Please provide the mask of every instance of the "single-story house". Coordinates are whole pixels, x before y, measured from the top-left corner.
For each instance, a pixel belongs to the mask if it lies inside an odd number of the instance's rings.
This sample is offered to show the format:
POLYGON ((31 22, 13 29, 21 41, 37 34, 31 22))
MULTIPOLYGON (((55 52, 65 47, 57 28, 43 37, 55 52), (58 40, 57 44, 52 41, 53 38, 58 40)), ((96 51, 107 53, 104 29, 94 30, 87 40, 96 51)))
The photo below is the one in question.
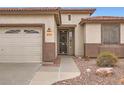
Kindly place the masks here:
POLYGON ((120 57, 124 57, 124 17, 104 16, 91 16, 95 11, 97 9, 91 8, 69 8, 44 7, 40 8, 0 8, 0 62, 8 63, 9 62, 18 62, 18 63, 22 62, 24 63, 37 62, 41 63, 42 62, 54 62, 58 55, 65 55, 82 56, 97 57, 100 52, 103 51, 111 51, 118 55, 120 57))

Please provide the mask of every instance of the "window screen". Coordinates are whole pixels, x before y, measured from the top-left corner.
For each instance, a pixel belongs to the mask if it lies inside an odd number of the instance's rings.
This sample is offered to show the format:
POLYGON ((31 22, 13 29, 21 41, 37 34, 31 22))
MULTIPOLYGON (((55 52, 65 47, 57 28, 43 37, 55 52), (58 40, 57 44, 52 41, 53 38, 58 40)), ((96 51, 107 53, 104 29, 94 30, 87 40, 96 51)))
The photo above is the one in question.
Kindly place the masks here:
POLYGON ((102 24, 102 43, 105 44, 118 44, 120 41, 119 35, 120 33, 120 25, 118 24, 102 24))

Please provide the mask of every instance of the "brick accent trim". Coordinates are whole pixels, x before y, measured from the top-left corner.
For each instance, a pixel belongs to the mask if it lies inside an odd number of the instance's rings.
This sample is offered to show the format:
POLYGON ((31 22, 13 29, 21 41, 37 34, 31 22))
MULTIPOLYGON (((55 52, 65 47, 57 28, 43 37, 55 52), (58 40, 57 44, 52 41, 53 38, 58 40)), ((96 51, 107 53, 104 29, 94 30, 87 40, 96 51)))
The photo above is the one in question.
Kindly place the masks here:
POLYGON ((44 43, 43 46, 43 61, 48 62, 53 62, 55 59, 55 43, 44 43))
POLYGON ((124 44, 112 45, 105 45, 93 43, 88 43, 90 44, 85 44, 85 56, 93 57, 97 57, 100 52, 105 51, 109 51, 115 53, 115 55, 116 55, 121 58, 123 58, 124 56, 124 44))

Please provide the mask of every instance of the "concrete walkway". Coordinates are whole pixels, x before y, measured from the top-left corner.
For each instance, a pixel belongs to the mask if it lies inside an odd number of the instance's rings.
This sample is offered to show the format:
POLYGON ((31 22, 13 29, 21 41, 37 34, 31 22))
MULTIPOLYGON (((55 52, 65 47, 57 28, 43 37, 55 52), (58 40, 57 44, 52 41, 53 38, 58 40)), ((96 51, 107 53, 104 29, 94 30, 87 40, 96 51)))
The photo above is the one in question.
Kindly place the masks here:
POLYGON ((60 67, 43 66, 42 65, 39 71, 38 71, 32 80, 30 84, 35 85, 49 85, 55 82, 66 79, 72 78, 77 76, 80 75, 80 72, 75 63, 72 57, 73 56, 61 56, 61 62, 60 67))

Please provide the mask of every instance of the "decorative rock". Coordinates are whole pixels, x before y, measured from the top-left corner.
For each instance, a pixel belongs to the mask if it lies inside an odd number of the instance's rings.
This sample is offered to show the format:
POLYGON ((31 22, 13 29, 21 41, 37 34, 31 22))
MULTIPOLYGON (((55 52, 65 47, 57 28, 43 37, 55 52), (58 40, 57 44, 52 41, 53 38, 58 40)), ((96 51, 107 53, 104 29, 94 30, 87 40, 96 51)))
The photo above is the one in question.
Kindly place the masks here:
POLYGON ((78 59, 82 59, 82 57, 78 57, 78 59))
POLYGON ((91 73, 91 69, 88 68, 88 69, 85 70, 89 73, 90 71, 91 73))
POLYGON ((66 82, 64 81, 61 83, 66 84, 66 82))
POLYGON ((119 84, 123 84, 124 86, 124 78, 122 78, 119 80, 119 84))
POLYGON ((106 76, 104 77, 111 76, 113 75, 113 68, 100 68, 96 70, 96 75, 101 76, 106 76))

